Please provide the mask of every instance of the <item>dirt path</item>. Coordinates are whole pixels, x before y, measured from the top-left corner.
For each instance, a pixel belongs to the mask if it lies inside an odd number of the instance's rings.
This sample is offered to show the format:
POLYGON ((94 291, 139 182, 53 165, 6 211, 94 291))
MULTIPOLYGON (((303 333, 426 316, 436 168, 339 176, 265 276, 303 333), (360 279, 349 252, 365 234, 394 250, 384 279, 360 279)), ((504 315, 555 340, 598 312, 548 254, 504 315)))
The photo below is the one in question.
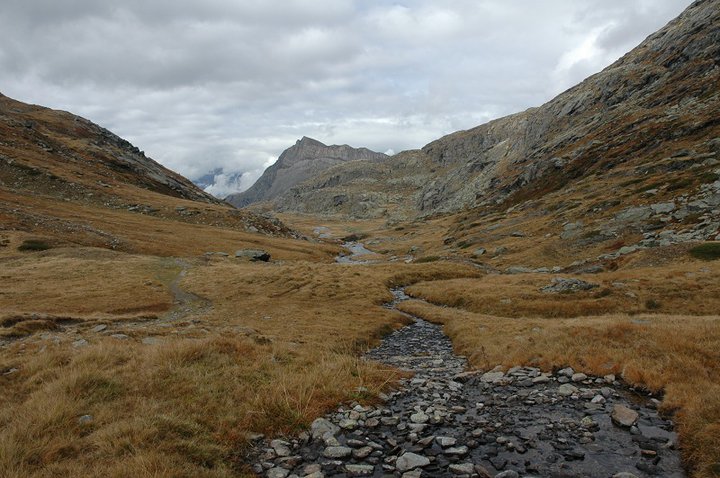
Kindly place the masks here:
POLYGON ((208 312, 212 307, 211 301, 183 289, 180 284, 189 271, 193 266, 187 261, 180 259, 175 259, 176 264, 181 267, 180 271, 170 284, 170 290, 174 299, 174 306, 163 318, 163 320, 180 320, 192 315, 198 315, 208 312))
MULTIPOLYGON (((439 326, 414 317, 414 323, 390 335, 375 349, 367 352, 367 358, 413 372, 415 377, 402 381, 402 391, 391 394, 383 405, 370 408, 351 403, 314 422, 309 434, 285 440, 275 440, 259 444, 256 473, 272 478, 382 476, 406 477, 583 477, 684 477, 671 423, 659 416, 652 401, 631 391, 612 377, 594 378, 565 369, 550 375, 526 366, 480 373, 465 372, 466 359, 454 354, 451 342, 439 326)), ((386 307, 392 308, 407 297, 401 289, 393 291, 396 299, 386 307)))

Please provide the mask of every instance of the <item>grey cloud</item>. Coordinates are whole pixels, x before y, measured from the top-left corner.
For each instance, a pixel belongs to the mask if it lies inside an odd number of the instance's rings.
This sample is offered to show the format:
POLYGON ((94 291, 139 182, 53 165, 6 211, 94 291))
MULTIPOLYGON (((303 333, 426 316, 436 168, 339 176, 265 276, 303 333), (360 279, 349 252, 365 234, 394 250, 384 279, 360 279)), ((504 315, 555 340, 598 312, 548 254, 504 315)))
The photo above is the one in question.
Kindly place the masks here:
POLYGON ((6 0, 0 20, 0 90, 6 95, 82 114, 134 142, 155 159, 193 178, 223 167, 223 188, 242 187, 299 137, 307 135, 328 143, 346 143, 382 151, 416 148, 452 130, 468 128, 496 117, 537 105, 613 61, 690 4, 689 0, 614 0, 514 2, 495 0, 412 1, 401 4, 387 0, 170 0, 113 2, 108 0, 6 0), (232 173, 246 173, 237 187, 232 173), (590 53, 577 49, 590 41, 590 53))

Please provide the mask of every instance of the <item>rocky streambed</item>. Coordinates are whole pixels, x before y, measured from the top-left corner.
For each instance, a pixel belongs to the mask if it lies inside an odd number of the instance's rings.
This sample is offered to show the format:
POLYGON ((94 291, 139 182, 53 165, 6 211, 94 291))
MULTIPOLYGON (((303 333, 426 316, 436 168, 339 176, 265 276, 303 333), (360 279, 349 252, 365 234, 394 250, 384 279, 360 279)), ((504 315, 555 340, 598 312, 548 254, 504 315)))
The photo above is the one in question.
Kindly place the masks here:
MULTIPOLYGON (((605 478, 684 477, 672 423, 659 415, 656 409, 657 401, 634 392, 612 377, 590 377, 567 368, 551 373, 528 367, 517 367, 504 371, 499 368, 488 372, 466 372, 466 359, 454 354, 451 343, 440 327, 415 317, 414 323, 391 334, 375 349, 367 352, 367 358, 413 372, 414 377, 402 380, 402 389, 381 398, 386 401, 380 406, 345 405, 328 415, 314 421, 309 432, 288 439, 261 440, 257 443, 254 470, 258 475, 271 478, 306 477, 447 477, 590 477, 605 478)), ((402 290, 395 290, 396 299, 389 307, 406 298, 402 290)))

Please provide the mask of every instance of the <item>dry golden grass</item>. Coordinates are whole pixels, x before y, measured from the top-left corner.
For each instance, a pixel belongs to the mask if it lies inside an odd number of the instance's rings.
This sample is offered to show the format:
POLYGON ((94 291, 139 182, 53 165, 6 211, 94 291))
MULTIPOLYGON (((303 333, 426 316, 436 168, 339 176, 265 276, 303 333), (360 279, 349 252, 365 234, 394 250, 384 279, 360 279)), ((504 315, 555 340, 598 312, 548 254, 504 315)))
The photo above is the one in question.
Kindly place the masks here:
POLYGON ((505 317, 569 317, 615 313, 626 313, 630 314, 652 312, 698 315, 715 313, 720 310, 720 263, 690 260, 658 267, 646 267, 630 268, 612 272, 585 275, 557 274, 488 275, 478 279, 454 279, 446 281, 435 280, 413 286, 408 291, 433 303, 462 308, 472 312, 505 317), (575 277, 600 286, 588 291, 564 294, 554 294, 542 293, 539 289, 550 284, 552 277, 575 277))
POLYGON ((364 267, 304 262, 246 263, 228 259, 193 262, 180 286, 203 298, 210 306, 174 321, 156 312, 159 297, 168 308, 172 297, 168 288, 181 269, 173 260, 86 249, 65 249, 5 258, 4 279, 12 283, 26 275, 5 299, 1 309, 13 303, 15 313, 30 314, 35 312, 88 319, 38 331, 0 348, 0 371, 19 370, 0 377, 0 467, 8 477, 43 476, 236 476, 243 473, 247 432, 278 434, 296 431, 344 400, 369 400, 394 381, 394 372, 359 359, 357 354, 408 319, 379 305, 391 298, 385 283, 476 274, 473 270, 446 264, 410 266, 401 275, 395 266, 364 267), (138 320, 109 314, 121 304, 134 304, 136 314, 158 314, 158 320, 138 320), (143 298, 144 283, 149 280, 164 287, 143 298), (101 322, 109 326, 104 332, 93 332, 88 325, 101 322), (29 283, 53 285, 35 290, 32 300, 29 283), (90 342, 85 347, 72 346, 79 337, 90 342), (129 336, 123 340, 110 337, 110 333, 129 336), (79 419, 87 414, 93 418, 85 424, 79 419))
POLYGON ((17 255, 3 259, 0 279, 5 285, 0 295, 0 309, 5 313, 22 312, 51 313, 71 311, 79 316, 90 313, 125 314, 137 311, 162 312, 170 309, 173 299, 167 286, 180 270, 180 266, 172 260, 145 256, 135 256, 99 249, 73 249, 53 249, 45 252, 17 255))
MULTIPOLYGON (((523 314, 519 316, 504 316, 490 315, 416 301, 401 304, 401 310, 443 324, 458 353, 466 355, 474 367, 487 369, 499 364, 507 366, 530 364, 547 369, 556 369, 567 365, 594 375, 617 373, 629 383, 664 393, 662 408, 669 413, 675 411, 684 459, 693 471, 692 476, 702 478, 715 476, 711 471, 712 465, 720 460, 720 394, 720 315, 703 316, 655 314, 621 315, 622 303, 613 304, 618 310, 612 314, 593 317, 549 318, 557 315, 553 310, 553 299, 546 298, 541 306, 527 306, 533 299, 526 296, 520 285, 514 294, 512 287, 493 275, 479 280, 499 283, 500 295, 520 300, 523 314), (531 319, 522 315, 535 315, 531 319)), ((442 303, 457 301, 458 290, 471 281, 464 279, 431 283, 421 283, 409 289, 412 293, 440 298, 445 294, 454 294, 442 303)), ((482 306, 481 300, 473 295, 476 290, 469 286, 465 291, 464 307, 492 308, 482 306)), ((561 308, 568 297, 555 295, 554 306, 561 308)), ((718 310, 711 302, 708 306, 718 310)), ((519 282, 523 278, 511 278, 519 282)))
MULTIPOLYGON (((120 251, 138 254, 185 257, 202 255, 206 252, 221 252, 232 253, 236 250, 246 248, 262 248, 268 250, 275 259, 307 259, 330 262, 338 251, 338 247, 279 237, 271 237, 261 234, 242 231, 222 225, 196 224, 120 210, 113 210, 90 204, 66 203, 61 209, 55 199, 7 193, 0 188, 0 205, 31 213, 37 225, 32 227, 33 233, 10 232, 5 234, 18 237, 11 246, 0 249, 0 256, 13 252, 21 243, 20 239, 46 239, 52 243, 76 246, 80 245, 109 248, 110 242, 114 239, 120 251)), ((24 230, 27 225, 15 216, 10 215, 4 216, 0 206, 0 223, 11 229, 24 230)), ((193 203, 172 198, 163 199, 168 207, 177 204, 193 203)), ((209 211, 228 211, 231 209, 207 205, 209 211)), ((155 204, 162 195, 154 194, 155 204)))

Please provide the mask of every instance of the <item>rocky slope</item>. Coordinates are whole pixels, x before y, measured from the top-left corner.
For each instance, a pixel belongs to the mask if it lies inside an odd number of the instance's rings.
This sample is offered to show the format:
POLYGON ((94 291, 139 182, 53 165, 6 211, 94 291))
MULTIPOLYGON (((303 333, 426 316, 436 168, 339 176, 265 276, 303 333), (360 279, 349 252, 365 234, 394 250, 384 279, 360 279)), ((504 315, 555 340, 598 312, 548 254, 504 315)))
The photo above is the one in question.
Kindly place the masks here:
MULTIPOLYGON (((627 174, 649 178, 689 169, 717 156, 720 121, 716 113, 720 107, 720 0, 701 0, 694 3, 681 15, 612 65, 540 107, 493 121, 470 130, 457 132, 430 143, 418 151, 404 152, 382 162, 359 162, 334 167, 295 187, 277 201, 282 210, 364 217, 413 217, 502 204, 510 205, 571 187, 582 179, 592 177, 610 182, 604 186, 619 187, 620 178, 628 179, 627 174), (683 159, 669 161, 672 156, 683 159)), ((676 188, 676 196, 695 193, 701 185, 697 181, 676 188)), ((625 206, 629 206, 639 198, 635 194, 625 206)), ((698 170, 696 174, 715 174, 710 171, 698 170)))
POLYGON ((70 113, 27 104, 0 95, 0 230, 23 236, 29 234, 52 243, 73 243, 130 250, 157 234, 158 228, 169 226, 167 220, 185 224, 226 227, 231 230, 280 236, 293 236, 293 232, 276 219, 238 210, 206 193, 182 176, 160 165, 127 141, 88 120, 70 113), (146 234, 145 241, 123 239, 125 233, 135 236, 146 234))
POLYGON ((388 159, 386 155, 363 148, 356 149, 346 145, 337 145, 327 146, 320 142, 311 138, 303 137, 293 146, 283 152, 276 163, 269 167, 252 187, 246 191, 228 196, 226 201, 238 207, 243 207, 257 202, 273 200, 287 191, 294 186, 310 178, 317 176, 333 166, 360 160, 366 160, 372 162, 388 159))
POLYGON ((109 131, 81 117, 65 112, 19 102, 0 94, 0 162, 1 178, 7 181, 13 176, 21 176, 25 173, 35 176, 45 175, 56 181, 55 191, 62 189, 61 183, 84 183, 86 187, 103 191, 117 183, 128 184, 170 196, 209 203, 220 203, 215 198, 205 193, 185 178, 155 162, 136 147, 109 131), (94 181, 86 181, 91 177, 94 181))

